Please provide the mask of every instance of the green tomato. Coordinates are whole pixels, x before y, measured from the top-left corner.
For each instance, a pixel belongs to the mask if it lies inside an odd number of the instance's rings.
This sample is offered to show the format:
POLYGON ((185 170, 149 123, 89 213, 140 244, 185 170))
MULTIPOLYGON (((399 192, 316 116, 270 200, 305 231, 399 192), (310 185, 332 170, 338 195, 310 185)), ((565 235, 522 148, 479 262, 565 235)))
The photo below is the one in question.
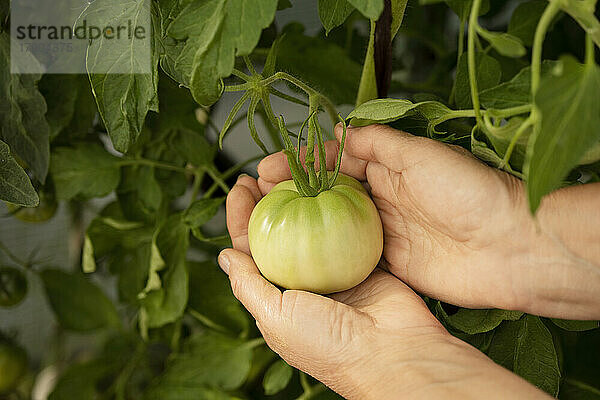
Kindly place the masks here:
POLYGON ((0 267, 0 307, 11 307, 20 303, 26 295, 28 287, 27 279, 22 272, 18 269, 10 267, 0 267))
POLYGON ((24 350, 20 347, 8 342, 0 341, 0 394, 8 392, 14 389, 18 384, 21 378, 25 373, 27 369, 27 356, 24 350))
POLYGON ((323 294, 337 292, 352 288, 364 280, 377 265, 383 251, 383 233, 381 221, 376 207, 361 184, 353 178, 340 174, 332 188, 313 197, 301 197, 292 180, 279 183, 256 205, 249 222, 248 235, 251 253, 261 273, 270 281, 285 288, 304 290, 323 294))

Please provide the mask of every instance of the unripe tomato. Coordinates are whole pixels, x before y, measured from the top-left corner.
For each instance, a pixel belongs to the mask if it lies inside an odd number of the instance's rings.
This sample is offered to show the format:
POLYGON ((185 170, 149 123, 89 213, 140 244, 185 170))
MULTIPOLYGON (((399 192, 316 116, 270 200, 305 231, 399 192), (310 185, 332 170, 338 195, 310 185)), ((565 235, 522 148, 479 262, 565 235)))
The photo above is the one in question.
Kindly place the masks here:
POLYGON ((15 306, 23 300, 27 292, 28 287, 27 280, 23 273, 18 269, 10 267, 0 267, 0 307, 8 307, 15 306))
POLYGON ((5 393, 15 388, 19 382, 20 378, 23 376, 27 369, 27 355, 23 349, 11 343, 4 341, 0 341, 0 394, 5 393))
POLYGON ((251 215, 248 231, 249 243, 252 255, 261 273, 272 282, 287 289, 300 289, 322 294, 342 291, 358 285, 372 272, 381 257, 383 246, 383 234, 381 221, 377 209, 361 184, 353 178, 340 174, 332 188, 313 197, 301 197, 292 180, 279 183, 257 204, 251 215))

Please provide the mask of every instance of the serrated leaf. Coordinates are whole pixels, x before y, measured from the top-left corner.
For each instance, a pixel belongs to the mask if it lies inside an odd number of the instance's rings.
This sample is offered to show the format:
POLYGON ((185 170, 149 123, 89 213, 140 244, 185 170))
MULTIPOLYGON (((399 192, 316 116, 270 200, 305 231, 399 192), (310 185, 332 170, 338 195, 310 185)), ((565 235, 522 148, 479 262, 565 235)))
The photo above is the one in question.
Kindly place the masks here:
POLYGON ((206 223, 215 216, 225 199, 221 197, 219 198, 208 198, 196 200, 185 212, 183 216, 183 221, 191 228, 198 228, 206 223))
POLYGON ((203 399, 208 397, 193 397, 192 394, 199 393, 208 388, 214 388, 220 390, 233 390, 241 386, 245 380, 250 370, 253 352, 251 347, 244 340, 209 331, 189 337, 185 345, 184 351, 178 354, 170 360, 164 373, 159 377, 158 381, 149 391, 152 399, 162 398, 157 394, 170 393, 177 394, 176 399, 199 398, 203 399))
POLYGON ((358 85, 361 74, 361 67, 357 62, 350 58, 345 50, 337 45, 319 38, 313 38, 297 33, 287 33, 279 46, 279 50, 276 64, 279 70, 286 71, 307 83, 312 87, 318 88, 321 93, 325 95, 336 104, 353 104, 358 91, 358 85))
POLYGON ((497 327, 503 321, 508 320, 512 321, 517 320, 524 314, 522 312, 493 309, 477 310, 460 308, 458 312, 448 317, 448 322, 454 327, 468 334, 476 334, 490 331, 497 327))
POLYGON ((427 130, 430 137, 433 134, 441 134, 444 132, 438 132, 436 129, 437 124, 442 120, 444 116, 453 112, 443 104, 435 101, 426 101, 418 103, 413 103, 407 100, 401 99, 375 99, 364 103, 354 109, 347 117, 354 126, 363 126, 375 123, 389 123, 407 117, 411 117, 416 115, 427 120, 427 130))
POLYGON ((117 326, 119 322, 119 317, 113 304, 106 296, 99 287, 89 281, 80 273, 69 273, 56 269, 46 269, 41 272, 41 277, 51 306, 58 320, 64 328, 77 331, 89 331, 112 326, 117 326))
POLYGON ((68 138, 83 138, 92 127, 97 111, 95 100, 92 94, 89 80, 87 76, 74 74, 68 75, 45 74, 39 83, 39 88, 45 99, 47 104, 46 118, 48 122, 50 130, 50 138, 54 139, 62 133, 68 138))
POLYGON ((526 50, 520 39, 504 32, 501 33, 488 31, 482 28, 478 28, 478 33, 486 40, 487 40, 490 44, 498 53, 507 57, 518 58, 526 54, 526 50))
POLYGON ((179 39, 187 39, 185 46, 177 57, 171 69, 178 71, 177 75, 183 78, 182 83, 190 87, 193 97, 199 104, 210 105, 220 98, 223 88, 221 79, 230 75, 233 69, 235 55, 248 55, 257 44, 261 31, 272 23, 277 6, 277 0, 211 0, 207 1, 197 0, 189 4, 169 27, 169 35, 179 39))
POLYGON ((68 200, 77 196, 84 198, 102 197, 110 193, 117 187, 120 177, 119 158, 111 155, 99 145, 94 143, 79 143, 72 147, 58 147, 53 150, 51 167, 50 171, 55 185, 57 198, 63 200, 68 200))
POLYGON ((512 14, 508 27, 507 33, 520 39, 524 45, 530 46, 533 44, 533 40, 536 28, 540 18, 544 10, 548 4, 548 2, 544 0, 534 0, 519 4, 512 14))
MULTIPOLYGON (((183 315, 188 299, 188 274, 186 266, 186 254, 189 244, 189 229, 183 222, 180 214, 172 214, 160 229, 156 238, 156 244, 165 265, 164 272, 160 278, 160 282, 149 282, 151 288, 142 299, 141 322, 144 327, 153 328, 173 322, 183 315)), ((151 274, 149 278, 158 277, 151 274)))
POLYGON ((488 354, 494 361, 511 370, 538 387, 556 397, 558 393, 561 374, 558 363, 558 357, 551 333, 537 316, 528 315, 517 321, 506 321, 496 330, 489 349, 488 354))
MULTIPOLYGON (((480 93, 486 89, 497 85, 500 81, 502 72, 499 62, 494 58, 483 53, 476 53, 476 77, 478 85, 478 89, 480 93)), ((471 93, 468 66, 468 58, 466 52, 461 57, 458 63, 455 84, 455 100, 458 107, 464 109, 472 108, 471 93)))
POLYGON ((581 65, 572 56, 565 56, 551 73, 542 78, 539 89, 535 96, 535 104, 541 116, 541 123, 536 127, 528 145, 525 172, 527 179, 527 189, 531 213, 535 213, 543 196, 559 187, 571 169, 575 167, 586 151, 600 140, 600 103, 597 99, 600 88, 600 67, 594 64, 581 65))
POLYGON ((7 201, 20 206, 29 207, 36 207, 39 203, 39 198, 26 173, 14 159, 7 144, 0 140, 0 200, 7 201))
POLYGON ((193 262, 188 262, 189 276, 189 298, 188 307, 194 311, 193 315, 209 327, 231 332, 237 335, 247 331, 249 327, 249 320, 248 315, 233 295, 228 278, 214 262, 208 261, 203 263, 193 262))
MULTIPOLYGON (((474 0, 445 0, 449 7, 458 15, 460 20, 464 22, 468 20, 472 6, 474 0)), ((479 15, 484 15, 488 12, 490 7, 489 0, 483 0, 480 5, 479 15)))
MULTIPOLYGON (((115 149, 125 154, 140 134, 148 111, 158 111, 157 85, 158 81, 158 55, 154 43, 147 43, 151 39, 143 40, 132 37, 126 47, 122 39, 117 46, 106 39, 92 41, 87 53, 86 64, 92 88, 99 111, 115 149), (118 69, 119 73, 95 73, 95 71, 109 71, 118 69)), ((124 2, 120 0, 98 0, 90 3, 81 19, 93 16, 92 22, 97 26, 126 26, 134 20, 140 26, 153 26, 154 31, 160 30, 156 11, 148 0, 131 0, 124 2)))
MULTIPOLYGON (((47 107, 43 97, 37 88, 37 84, 41 77, 39 74, 12 74, 10 62, 10 38, 7 32, 0 32, 0 138, 10 147, 11 151, 27 164, 29 168, 40 182, 44 182, 48 171, 49 155, 49 127, 45 117, 47 107)), ((20 65, 38 62, 28 53, 18 53, 22 56, 31 58, 26 60, 20 60, 20 65)))
POLYGON ((377 20, 383 10, 384 6, 384 0, 347 0, 353 6, 366 17, 372 20, 377 20))
POLYGON ((293 368, 287 364, 284 360, 278 360, 268 368, 263 379, 263 387, 266 395, 268 396, 276 394, 285 388, 289 383, 291 379, 293 371, 293 368))
POLYGON ((343 24, 345 21, 355 8, 346 0, 319 0, 318 5, 318 10, 320 19, 327 35, 333 29, 343 24))
MULTIPOLYGON (((526 105, 532 103, 531 92, 531 67, 524 68, 508 82, 504 82, 496 86, 480 91, 480 99, 481 103, 485 108, 492 109, 502 109, 526 105)), ((546 60, 542 63, 541 70, 542 75, 546 74, 556 65, 556 61, 546 60)))

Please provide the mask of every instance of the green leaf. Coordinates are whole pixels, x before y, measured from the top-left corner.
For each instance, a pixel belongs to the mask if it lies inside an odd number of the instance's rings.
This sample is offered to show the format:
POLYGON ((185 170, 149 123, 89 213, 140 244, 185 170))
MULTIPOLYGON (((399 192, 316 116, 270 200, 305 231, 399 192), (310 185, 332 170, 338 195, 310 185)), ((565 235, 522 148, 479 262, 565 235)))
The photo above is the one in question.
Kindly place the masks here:
MULTIPOLYGON (((49 155, 49 128, 45 116, 47 109, 45 101, 38 89, 37 84, 41 76, 37 74, 12 74, 10 62, 10 39, 8 33, 0 31, 0 137, 10 148, 13 153, 23 160, 39 181, 44 182, 48 171, 49 155)), ((22 57, 30 57, 26 60, 20 60, 21 64, 38 62, 28 53, 20 53, 22 57)))
MULTIPOLYGON (((502 72, 499 62, 494 58, 483 53, 476 53, 476 77, 478 84, 478 89, 480 93, 486 89, 497 85, 500 81, 502 72)), ((458 64, 455 83, 455 100, 458 107, 464 109, 468 109, 472 107, 470 86, 467 57, 467 53, 464 53, 461 57, 458 64)))
MULTIPOLYGON (((92 41, 87 54, 86 63, 93 92, 99 111, 115 149, 125 153, 140 135, 145 118, 149 110, 158 111, 157 85, 158 81, 158 56, 154 43, 149 43, 145 40, 136 39, 132 37, 129 44, 125 47, 122 39, 117 45, 104 39, 92 41), (94 71, 108 71, 115 68, 115 59, 119 59, 118 71, 123 73, 94 73, 94 71), (140 66, 149 65, 149 71, 141 73, 140 66)), ((92 1, 80 20, 90 19, 97 26, 127 26, 132 21, 136 21, 138 26, 151 26, 156 23, 156 12, 147 0, 133 0, 125 3, 119 0, 92 1)), ((154 30, 159 29, 155 25, 154 30)))
POLYGON ((227 277, 217 265, 213 262, 208 261, 203 263, 193 262, 188 262, 189 274, 189 298, 188 307, 194 311, 193 315, 205 323, 208 327, 215 328, 237 334, 245 332, 249 329, 249 320, 248 315, 232 294, 231 286, 227 277))
POLYGON ((538 23, 544 10, 548 4, 548 2, 544 0, 534 0, 519 4, 512 14, 508 27, 507 33, 520 39, 525 46, 532 46, 535 32, 538 23))
MULTIPOLYGON (((525 120, 521 117, 513 117, 505 124, 499 127, 486 127, 484 131, 486 135, 492 144, 495 151, 500 157, 504 157, 505 154, 512 139, 521 125, 525 120)), ((519 138, 513 150, 509 161, 511 166, 521 171, 524 163, 526 152, 526 147, 533 128, 530 125, 519 138)))
MULTIPOLYGON (((449 7, 458 15, 460 20, 464 22, 468 20, 471 11, 473 0, 445 0, 449 7)), ((490 5, 489 0, 483 0, 480 6, 479 15, 485 15, 489 11, 490 5)))
POLYGON ((384 0, 349 0, 347 1, 366 17, 372 20, 377 20, 379 16, 383 10, 384 6, 384 0))
POLYGON ((343 48, 335 44, 320 38, 311 38, 298 33, 287 33, 279 46, 279 50, 276 64, 279 70, 286 71, 313 87, 318 88, 320 92, 337 104, 353 104, 357 93, 361 72, 361 66, 355 61, 351 59, 343 48))
POLYGON ((183 219, 184 223, 188 225, 191 228, 198 228, 206 223, 215 216, 225 199, 223 196, 219 198, 206 198, 200 199, 191 204, 191 206, 184 212, 183 219))
POLYGON ((537 316, 528 315, 517 321, 509 321, 502 323, 496 331, 488 352, 489 356, 499 364, 511 370, 538 387, 556 397, 558 393, 561 374, 558 363, 558 357, 550 331, 537 316))
POLYGON ((158 381, 151 389, 151 399, 162 399, 159 394, 172 393, 168 398, 179 399, 194 399, 207 397, 193 397, 211 387, 222 390, 233 390, 239 388, 244 382, 250 370, 253 352, 250 344, 241 339, 234 338, 211 331, 206 331, 190 337, 185 345, 184 351, 176 355, 168 363, 165 371, 158 381))
MULTIPOLYGON (((531 67, 524 68, 508 82, 504 82, 496 86, 480 91, 480 99, 481 103, 485 108, 492 109, 502 109, 526 105, 532 103, 531 92, 531 67)), ((546 60, 542 63, 541 70, 542 76, 548 73, 557 65, 555 61, 546 60)))
POLYGON ((150 328, 157 327, 173 322, 182 316, 188 300, 188 274, 186 264, 186 254, 189 243, 189 229, 183 222, 180 214, 171 215, 160 229, 156 238, 157 249, 160 253, 155 252, 154 260, 158 260, 160 255, 165 264, 164 273, 159 278, 159 282, 153 283, 150 279, 157 277, 151 273, 149 277, 149 287, 154 289, 147 292, 141 300, 143 306, 140 317, 143 325, 150 328))
POLYGON ((436 125, 442 121, 444 117, 452 113, 453 111, 441 103, 434 101, 426 101, 418 103, 413 103, 408 100, 400 99, 375 99, 364 103, 355 108, 345 119, 350 119, 353 126, 364 126, 375 123, 389 123, 406 117, 419 116, 427 120, 427 130, 430 137, 433 134, 443 134, 436 130, 436 125))
POLYGON ((498 53, 507 57, 518 58, 523 56, 526 54, 526 50, 520 39, 507 33, 490 32, 480 27, 476 30, 482 37, 490 43, 490 44, 498 53))
POLYGON ((223 89, 221 79, 230 75, 233 69, 235 56, 248 55, 256 46, 262 30, 271 24, 277 7, 277 0, 234 0, 230 1, 220 0, 194 0, 184 9, 170 26, 168 31, 169 35, 179 40, 188 39, 176 58, 171 69, 176 71, 183 84, 190 87, 194 99, 200 104, 211 105, 220 97, 223 89))
POLYGON ((86 76, 73 74, 69 75, 45 74, 39 83, 39 88, 45 99, 48 109, 46 115, 50 130, 50 138, 53 139, 62 133, 69 138, 84 138, 92 127, 97 111, 96 103, 92 94, 89 80, 86 76))
POLYGON ((278 360, 268 368, 263 379, 263 387, 266 395, 270 396, 278 393, 284 389, 289 383, 291 379, 293 371, 293 368, 288 365, 284 360, 278 360))
POLYGON ((594 64, 582 65, 569 55, 560 59, 560 63, 547 75, 542 78, 539 89, 535 96, 535 103, 541 117, 541 123, 536 127, 529 143, 525 165, 525 171, 527 179, 527 189, 531 212, 535 213, 544 195, 559 187, 572 168, 574 168, 587 150, 600 140, 600 103, 597 99, 600 88, 600 67, 594 64))
POLYGON ((468 309, 460 308, 458 312, 448 317, 448 322, 454 327, 468 334, 476 334, 490 331, 497 327, 503 321, 508 320, 512 321, 517 320, 524 314, 518 311, 510 311, 495 309, 486 309, 482 310, 468 309))
POLYGON ((562 384, 560 390, 559 398, 563 400, 600 400, 600 388, 593 386, 588 383, 575 379, 567 377, 562 384))
POLYGON ((26 173, 14 159, 7 144, 0 140, 0 200, 7 201, 17 205, 28 207, 36 207, 39 203, 39 198, 26 173))
POLYGON ((129 219, 140 220, 151 220, 155 212, 159 209, 163 197, 161 188, 155 176, 155 168, 146 166, 127 166, 122 169, 122 174, 121 181, 117 190, 117 194, 119 202, 124 213, 129 219))
POLYGON ((56 269, 45 269, 40 274, 51 306, 61 325, 66 329, 84 332, 119 325, 119 317, 113 304, 98 286, 92 283, 80 273, 69 273, 56 269))
POLYGON ((50 171, 55 185, 57 198, 63 200, 68 200, 77 196, 84 198, 102 197, 110 193, 117 187, 120 177, 119 158, 110 154, 97 143, 77 143, 74 147, 60 147, 53 149, 51 167, 50 171))
POLYGON ((585 331, 600 328, 600 321, 586 321, 568 320, 564 320, 552 318, 554 319, 551 319, 553 323, 562 329, 569 331, 585 331))
POLYGON ((318 6, 319 16, 327 36, 330 31, 338 26, 342 25, 355 8, 346 0, 319 0, 318 6))
POLYGON ((70 365, 65 372, 60 377, 47 400, 69 400, 73 399, 84 400, 93 400, 97 399, 99 395, 99 391, 97 387, 98 382, 112 372, 113 368, 111 364, 102 362, 101 360, 95 360, 81 364, 70 365))

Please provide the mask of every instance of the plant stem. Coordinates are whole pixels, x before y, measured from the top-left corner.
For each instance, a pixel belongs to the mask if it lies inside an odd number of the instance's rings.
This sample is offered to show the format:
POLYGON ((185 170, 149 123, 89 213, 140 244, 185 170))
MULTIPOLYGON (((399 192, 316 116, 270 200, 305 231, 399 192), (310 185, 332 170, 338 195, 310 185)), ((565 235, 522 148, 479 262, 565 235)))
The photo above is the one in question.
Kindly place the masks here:
POLYGON ((586 37, 585 64, 591 66, 595 65, 595 49, 593 40, 591 35, 587 34, 586 37))
POLYGON ((531 90, 532 98, 535 98, 535 94, 539 86, 541 74, 542 49, 545 36, 550 24, 560 9, 558 1, 552 0, 545 9, 539 21, 535 32, 532 50, 531 73, 531 90))
POLYGON ((357 107, 367 101, 377 98, 378 94, 375 73, 374 50, 376 25, 375 21, 370 21, 370 33, 366 56, 364 62, 355 105, 357 107))
MULTIPOLYGON (((249 159, 243 162, 233 166, 228 169, 221 174, 221 180, 225 180, 229 178, 244 167, 252 162, 256 161, 263 158, 261 154, 260 156, 256 156, 249 159)), ((203 197, 206 198, 211 197, 212 195, 217 189, 220 185, 215 181, 204 194, 203 197)))
POLYGON ((525 120, 519 127, 511 139, 511 140, 501 163, 498 168, 502 169, 506 166, 509 166, 510 159, 512 155, 514 149, 519 139, 522 135, 534 122, 534 118, 531 116, 525 120))
POLYGON ((187 174, 191 173, 193 171, 186 168, 160 162, 152 160, 140 158, 135 159, 124 159, 116 163, 120 166, 137 165, 144 165, 162 169, 174 171, 182 173, 187 174))
MULTIPOLYGON (((307 170, 309 179, 309 185, 314 188, 316 187, 317 183, 317 178, 314 166, 314 150, 315 140, 317 132, 316 124, 312 123, 309 121, 308 125, 307 146, 307 150, 305 158, 305 166, 307 170)), ((317 106, 314 95, 309 95, 309 114, 313 114, 315 111, 317 106)), ((298 153, 300 150, 298 148, 298 153)))
POLYGON ((476 29, 478 24, 477 20, 481 3, 481 0, 474 0, 471 10, 468 31, 468 69, 471 93, 472 101, 477 125, 482 126, 482 120, 479 100, 478 85, 476 74, 475 46, 476 36, 476 29))
POLYGON ((210 176, 217 185, 221 187, 221 188, 226 194, 229 193, 230 189, 227 184, 223 181, 222 177, 219 176, 218 172, 215 171, 213 166, 211 166, 203 168, 206 173, 210 176))
MULTIPOLYGON (((600 48, 600 22, 594 14, 593 3, 584 4, 584 2, 571 0, 560 0, 560 7, 574 19, 575 19, 580 26, 584 29, 587 35, 589 35, 591 40, 600 48), (591 4, 591 6, 587 5, 591 4)), ((557 0, 551 0, 552 3, 557 3, 557 0)))
MULTIPOLYGON (((458 65, 461 57, 464 52, 464 36, 466 25, 465 20, 464 22, 461 18, 459 29, 458 41, 457 62, 457 67, 458 65)), ((456 85, 453 85, 451 91, 449 98, 449 104, 453 104, 455 100, 455 97, 456 85)))

